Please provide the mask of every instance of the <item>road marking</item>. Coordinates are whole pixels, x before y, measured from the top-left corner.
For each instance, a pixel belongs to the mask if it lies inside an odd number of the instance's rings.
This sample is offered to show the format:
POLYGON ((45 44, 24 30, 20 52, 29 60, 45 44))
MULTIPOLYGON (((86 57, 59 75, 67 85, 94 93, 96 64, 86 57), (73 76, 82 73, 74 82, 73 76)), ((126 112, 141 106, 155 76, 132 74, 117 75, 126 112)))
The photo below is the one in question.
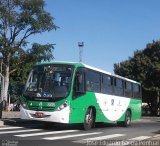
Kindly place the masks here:
POLYGON ((116 145, 114 146, 118 145, 125 146, 130 145, 136 143, 136 145, 138 141, 138 145, 141 145, 141 141, 151 138, 151 136, 140 136, 138 137, 133 138, 126 140, 122 140, 113 142, 107 145, 110 146, 116 145))
POLYGON ((23 128, 25 127, 1 127, 0 130, 4 130, 13 129, 18 129, 23 128))
POLYGON ((111 134, 113 135, 108 135, 96 137, 84 139, 76 141, 74 141, 72 142, 79 143, 87 143, 91 141, 105 140, 117 137, 125 136, 125 134, 111 134))
POLYGON ((147 139, 148 139, 152 136, 140 136, 138 137, 136 137, 128 140, 132 141, 141 141, 147 139))
POLYGON ((41 129, 29 129, 25 130, 21 130, 9 131, 4 131, 2 132, 1 130, 0 134, 6 134, 13 133, 17 133, 28 132, 37 131, 41 131, 41 129))
POLYGON ((56 134, 64 133, 75 132, 80 131, 78 130, 65 130, 61 131, 58 131, 46 132, 34 133, 28 134, 14 135, 15 136, 20 137, 24 137, 37 136, 43 135, 56 134))
POLYGON ((49 140, 53 140, 64 139, 74 137, 78 137, 82 136, 93 135, 100 134, 103 132, 95 132, 91 133, 86 133, 82 134, 68 135, 64 136, 50 137, 46 137, 42 139, 49 140))

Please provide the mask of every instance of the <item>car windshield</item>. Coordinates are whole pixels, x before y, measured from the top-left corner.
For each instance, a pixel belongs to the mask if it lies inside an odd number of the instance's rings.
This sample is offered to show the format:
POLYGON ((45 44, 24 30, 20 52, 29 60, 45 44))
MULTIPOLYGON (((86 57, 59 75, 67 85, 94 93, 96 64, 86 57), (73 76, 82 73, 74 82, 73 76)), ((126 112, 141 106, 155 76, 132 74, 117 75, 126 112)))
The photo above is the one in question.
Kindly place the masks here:
POLYGON ((72 75, 73 71, 73 67, 72 66, 64 65, 39 65, 34 67, 29 76, 25 89, 24 95, 29 97, 32 98, 46 99, 49 98, 63 98, 67 96, 69 94, 70 90, 72 75))

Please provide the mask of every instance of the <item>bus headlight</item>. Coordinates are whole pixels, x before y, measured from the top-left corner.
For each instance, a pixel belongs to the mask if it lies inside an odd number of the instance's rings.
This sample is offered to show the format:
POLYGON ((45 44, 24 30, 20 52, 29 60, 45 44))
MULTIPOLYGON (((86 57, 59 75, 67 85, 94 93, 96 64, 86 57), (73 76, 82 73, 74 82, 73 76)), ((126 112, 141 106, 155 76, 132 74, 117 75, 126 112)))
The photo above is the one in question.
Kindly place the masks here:
POLYGON ((64 103, 60 105, 57 109, 59 111, 67 107, 68 105, 68 101, 65 101, 64 103))

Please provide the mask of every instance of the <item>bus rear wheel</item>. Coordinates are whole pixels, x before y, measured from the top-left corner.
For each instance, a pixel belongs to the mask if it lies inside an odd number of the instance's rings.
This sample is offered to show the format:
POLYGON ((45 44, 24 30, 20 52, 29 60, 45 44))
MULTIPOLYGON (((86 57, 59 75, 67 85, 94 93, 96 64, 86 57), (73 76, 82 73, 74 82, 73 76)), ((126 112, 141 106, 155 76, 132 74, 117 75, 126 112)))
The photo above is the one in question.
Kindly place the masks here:
POLYGON ((117 122, 117 125, 120 126, 127 127, 131 125, 131 112, 128 110, 127 109, 125 116, 125 121, 121 122, 117 122))
POLYGON ((88 108, 85 115, 83 126, 84 130, 88 130, 94 127, 95 123, 95 114, 93 108, 88 108))

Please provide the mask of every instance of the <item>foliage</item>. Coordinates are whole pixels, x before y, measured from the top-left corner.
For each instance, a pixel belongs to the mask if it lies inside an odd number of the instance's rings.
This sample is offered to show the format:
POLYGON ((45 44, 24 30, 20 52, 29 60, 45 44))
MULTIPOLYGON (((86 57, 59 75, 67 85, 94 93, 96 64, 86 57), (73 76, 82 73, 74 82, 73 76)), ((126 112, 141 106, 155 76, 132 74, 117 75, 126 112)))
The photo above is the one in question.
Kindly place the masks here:
POLYGON ((147 47, 142 50, 139 50, 135 51, 133 57, 130 57, 129 59, 114 65, 114 72, 119 75, 130 78, 131 79, 136 80, 142 83, 142 91, 143 101, 148 103, 149 107, 150 105, 151 113, 154 114, 154 115, 158 113, 158 109, 160 108, 160 103, 158 100, 159 98, 160 86, 160 41, 153 41, 153 43, 150 43, 145 46, 147 47))
POLYGON ((23 92, 24 88, 24 84, 20 82, 12 80, 13 81, 10 81, 9 91, 11 100, 10 102, 13 103, 19 101, 19 99, 23 92))
POLYGON ((49 13, 44 10, 45 4, 44 0, 0 0, 0 58, 3 63, 3 70, 2 75, 3 73, 5 83, 4 90, 4 99, 8 99, 7 98, 9 83, 9 79, 11 76, 11 81, 19 81, 22 83, 24 83, 26 79, 26 75, 31 67, 34 63, 47 60, 48 61, 54 58, 53 57, 52 50, 54 49, 53 44, 47 44, 43 45, 34 43, 30 49, 27 40, 31 35, 41 34, 42 33, 48 31, 48 32, 54 29, 59 28, 53 23, 54 18, 49 13))

